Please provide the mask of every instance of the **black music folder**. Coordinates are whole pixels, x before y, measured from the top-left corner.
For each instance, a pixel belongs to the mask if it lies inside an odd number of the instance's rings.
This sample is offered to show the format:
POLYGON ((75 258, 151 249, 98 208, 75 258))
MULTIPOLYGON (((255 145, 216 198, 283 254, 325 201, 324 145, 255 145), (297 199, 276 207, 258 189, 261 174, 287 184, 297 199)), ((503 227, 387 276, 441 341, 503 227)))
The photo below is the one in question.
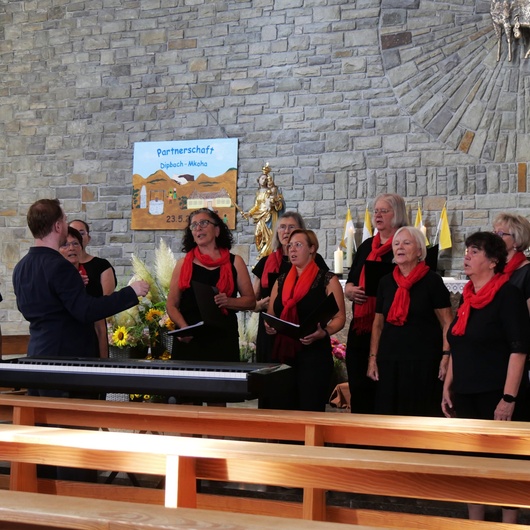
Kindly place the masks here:
POLYGON ((433 272, 437 272, 437 265, 439 250, 439 245, 437 244, 435 245, 427 248, 427 254, 425 260, 426 263, 433 272))
POLYGON ((338 312, 338 307, 333 293, 330 293, 322 303, 318 305, 306 319, 300 324, 294 324, 267 313, 262 313, 264 320, 279 333, 298 339, 306 336, 316 331, 318 323, 323 329, 332 317, 338 312))
POLYGON ((268 281, 269 289, 271 292, 274 284, 277 280, 280 274, 278 273, 268 273, 268 281))
POLYGON ((191 284, 201 316, 201 321, 191 325, 168 332, 168 335, 184 337, 191 337, 200 335, 206 333, 212 333, 212 328, 223 328, 225 325, 224 316, 214 300, 214 296, 219 292, 217 287, 206 284, 200 282, 192 281, 191 284))
POLYGON ((365 269, 365 295, 375 297, 377 293, 379 282, 383 276, 391 273, 396 265, 393 263, 367 260, 364 265, 365 269))

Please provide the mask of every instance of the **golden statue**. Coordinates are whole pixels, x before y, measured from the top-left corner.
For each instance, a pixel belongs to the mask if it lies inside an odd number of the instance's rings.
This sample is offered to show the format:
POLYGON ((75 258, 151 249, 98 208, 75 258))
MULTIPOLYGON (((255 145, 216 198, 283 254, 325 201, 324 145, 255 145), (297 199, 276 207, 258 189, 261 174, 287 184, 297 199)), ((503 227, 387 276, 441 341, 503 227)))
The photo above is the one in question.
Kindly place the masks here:
POLYGON ((258 179, 259 188, 256 194, 254 206, 243 216, 247 219, 252 218, 256 225, 255 232, 255 243, 259 254, 258 259, 268 255, 273 251, 273 240, 275 232, 275 226, 279 215, 284 211, 285 207, 283 196, 274 182, 273 176, 270 173, 271 170, 267 162, 262 169, 262 173, 258 179))

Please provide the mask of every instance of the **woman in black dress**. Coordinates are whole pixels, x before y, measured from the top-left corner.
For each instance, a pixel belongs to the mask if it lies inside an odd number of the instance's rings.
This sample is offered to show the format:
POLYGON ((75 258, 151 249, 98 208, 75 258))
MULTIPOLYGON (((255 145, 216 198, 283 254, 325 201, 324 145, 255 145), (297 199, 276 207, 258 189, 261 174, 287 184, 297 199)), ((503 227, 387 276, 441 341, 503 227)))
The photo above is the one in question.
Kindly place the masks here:
POLYGON ((214 361, 239 362, 239 342, 236 312, 242 310, 249 310, 255 308, 255 298, 246 264, 241 257, 228 252, 232 245, 232 234, 216 213, 205 208, 194 211, 190 216, 183 238, 183 249, 187 254, 184 258, 178 261, 173 272, 167 302, 167 313, 178 328, 186 327, 202 320, 193 289, 191 287, 191 280, 214 286, 218 292, 213 298, 223 314, 223 327, 207 334, 191 337, 181 337, 173 341, 172 359, 196 361, 214 361))
POLYGON ((418 228, 402 227, 394 235, 392 245, 395 264, 394 271, 381 279, 378 290, 375 317, 371 337, 371 347, 369 356, 368 377, 378 382, 375 403, 375 412, 379 414, 425 416, 440 416, 439 404, 442 392, 442 381, 445 377, 449 354, 446 334, 453 317, 451 309, 449 292, 438 274, 430 270, 425 261, 426 253, 425 236, 418 228))
MULTIPOLYGON (((117 280, 115 271, 110 262, 106 259, 91 255, 85 250, 91 240, 89 224, 79 219, 76 219, 69 222, 69 226, 77 230, 82 238, 82 246, 79 257, 80 263, 83 267, 88 278, 88 282, 86 286, 87 293, 93 296, 98 297, 109 295, 115 291, 117 284, 117 280)), ((102 320, 96 327, 98 339, 99 356, 106 359, 109 355, 107 329, 106 320, 102 320)))
POLYGON ((364 241, 359 247, 349 272, 344 292, 346 297, 352 302, 352 318, 348 332, 346 356, 346 362, 351 399, 351 413, 374 413, 376 383, 367 377, 369 351, 372 326, 375 314, 375 296, 367 296, 365 292, 365 261, 380 261, 390 263, 392 259, 392 239, 398 228, 407 224, 407 215, 405 203, 401 196, 394 194, 382 194, 375 199, 373 209, 373 223, 378 232, 375 236, 364 241))
MULTIPOLYGON (((280 274, 289 272, 291 265, 288 258, 287 246, 290 235, 296 229, 306 229, 304 221, 301 215, 294 211, 287 211, 280 216, 276 225, 276 233, 273 243, 273 252, 269 255, 261 258, 252 271, 255 278, 253 286, 257 301, 255 311, 260 313, 259 317, 256 344, 256 361, 262 363, 272 362, 272 349, 274 341, 272 337, 266 333, 261 313, 267 311, 271 291, 274 283, 280 274)), ((318 266, 325 271, 329 269, 321 255, 317 253, 315 260, 318 266)))
POLYGON ((345 323, 345 312, 343 291, 336 275, 319 268, 314 259, 318 249, 318 239, 312 230, 294 230, 291 235, 287 246, 288 254, 292 266, 287 274, 282 274, 274 285, 270 299, 268 313, 292 323, 300 323, 332 293, 339 308, 337 312, 324 327, 318 326, 316 331, 297 340, 278 333, 265 323, 267 334, 276 335, 273 351, 273 359, 290 365, 294 371, 297 401, 296 409, 310 411, 324 411, 330 392, 330 381, 333 370, 333 362, 330 336, 342 329, 345 323))
MULTIPOLYGON (((509 275, 503 273, 506 263, 507 252, 505 243, 500 236, 489 232, 478 232, 465 239, 466 253, 464 260, 464 271, 470 280, 464 288, 460 307, 448 333, 448 340, 451 347, 451 354, 443 391, 442 406, 443 413, 448 417, 487 419, 506 421, 517 419, 520 387, 530 345, 528 309, 521 291, 509 282, 509 275)), ((484 520, 485 508, 481 505, 468 505, 470 519, 484 520)), ((517 510, 503 508, 503 522, 516 523, 517 510)))

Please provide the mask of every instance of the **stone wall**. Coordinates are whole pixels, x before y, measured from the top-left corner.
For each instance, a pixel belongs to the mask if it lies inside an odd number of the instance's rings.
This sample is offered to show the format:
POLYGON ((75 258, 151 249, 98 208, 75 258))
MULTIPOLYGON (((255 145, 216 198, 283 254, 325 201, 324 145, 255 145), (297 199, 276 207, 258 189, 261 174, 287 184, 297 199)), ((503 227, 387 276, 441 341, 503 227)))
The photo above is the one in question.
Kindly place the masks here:
MULTIPOLYGON (((12 0, 0 2, 0 198, 1 291, 4 296, 0 316, 5 334, 26 329, 15 305, 11 282, 12 268, 33 242, 24 222, 27 209, 36 198, 59 197, 70 217, 82 217, 92 225, 92 252, 113 261, 122 282, 128 278, 131 252, 149 260, 160 236, 166 238, 178 254, 181 232, 129 230, 133 142, 222 137, 239 137, 238 203, 246 210, 252 205, 261 167, 268 161, 290 209, 298 209, 319 236, 321 251, 331 265, 349 204, 357 227, 361 227, 365 208, 379 192, 396 192, 405 196, 413 219, 419 201, 430 237, 434 235, 441 208, 447 202, 454 248, 441 254, 440 266, 449 274, 460 270, 464 236, 478 229, 489 229, 494 214, 507 209, 529 214, 526 161, 528 151, 527 64, 522 59, 522 43, 516 43, 513 61, 507 62, 504 42, 501 60, 496 62, 496 44, 487 0, 422 1, 416 0, 90 0, 12 0)), ((236 231, 237 251, 254 264, 253 226, 239 218, 236 231)))

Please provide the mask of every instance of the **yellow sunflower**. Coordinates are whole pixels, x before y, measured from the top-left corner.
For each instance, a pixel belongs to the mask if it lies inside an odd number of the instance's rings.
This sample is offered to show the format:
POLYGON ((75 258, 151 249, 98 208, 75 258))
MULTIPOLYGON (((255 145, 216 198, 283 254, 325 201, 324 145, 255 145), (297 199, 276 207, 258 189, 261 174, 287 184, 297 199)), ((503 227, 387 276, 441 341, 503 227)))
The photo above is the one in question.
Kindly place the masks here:
POLYGON ((146 314, 145 319, 148 323, 154 322, 156 319, 160 319, 164 314, 164 312, 158 309, 152 308, 151 307, 146 314))
POLYGON ((112 336, 112 339, 116 346, 122 347, 123 346, 127 346, 127 342, 129 337, 127 329, 123 326, 119 326, 114 332, 112 336))

